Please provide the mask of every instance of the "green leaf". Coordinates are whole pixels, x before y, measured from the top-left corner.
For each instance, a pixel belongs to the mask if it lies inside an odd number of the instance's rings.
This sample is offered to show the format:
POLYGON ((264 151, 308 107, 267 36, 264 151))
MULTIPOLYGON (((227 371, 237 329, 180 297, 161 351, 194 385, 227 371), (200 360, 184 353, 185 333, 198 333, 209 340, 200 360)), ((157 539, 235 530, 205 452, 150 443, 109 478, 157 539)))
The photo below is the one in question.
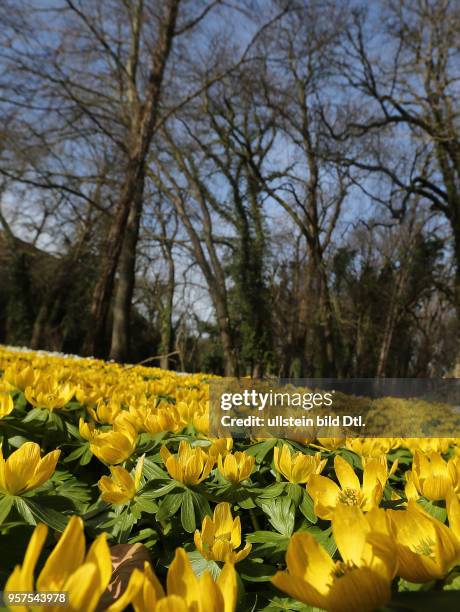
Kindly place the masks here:
POLYGON ((253 445, 246 450, 247 455, 253 455, 256 459, 257 463, 261 463, 269 452, 273 449, 277 442, 277 439, 268 439, 264 441, 253 445))
POLYGON ((183 491, 182 493, 175 493, 167 495, 163 498, 160 504, 156 517, 157 521, 163 521, 167 520, 173 516, 179 508, 182 502, 184 495, 183 491))
POLYGON ((181 510, 181 522, 186 532, 191 533, 195 531, 196 527, 195 516, 195 512, 193 502, 193 498, 191 492, 187 490, 184 494, 182 499, 181 510))
POLYGON ((251 533, 247 535, 246 540, 251 543, 268 543, 272 544, 283 545, 289 541, 289 537, 275 532, 262 530, 251 533))
POLYGON ((158 510, 158 504, 146 496, 140 495, 136 497, 136 504, 139 508, 141 512, 144 512, 148 514, 155 514, 158 510))
POLYGON ((28 498, 21 500, 25 503, 35 519, 46 524, 56 531, 63 532, 68 522, 68 518, 59 512, 35 502, 28 498))
POLYGON ((246 558, 238 564, 238 572, 243 579, 252 582, 268 582, 272 578, 276 571, 275 566, 259 562, 253 559, 246 558))
POLYGON ((34 408, 29 411, 22 421, 24 423, 28 423, 34 421, 40 422, 41 423, 45 423, 48 419, 50 412, 44 409, 40 408, 34 408))
POLYGON ((141 489, 140 494, 148 497, 152 499, 164 496, 180 486, 176 481, 171 481, 165 485, 161 485, 156 481, 150 481, 141 489))
POLYGON ((276 498, 284 493, 286 487, 286 483, 277 483, 262 489, 257 489, 258 498, 265 499, 276 498))
POLYGON ((212 512, 208 501, 205 496, 197 492, 191 491, 192 496, 196 514, 198 519, 201 521, 207 516, 211 516, 212 512))
POLYGON ((21 516, 28 524, 34 525, 38 524, 34 516, 25 500, 19 497, 14 497, 14 503, 18 511, 21 516))
POLYGON ((8 516, 12 507, 14 503, 14 497, 9 495, 6 495, 0 498, 0 526, 8 516))
POLYGON ((267 514, 270 524, 280 533, 286 536, 290 536, 293 532, 295 520, 295 508, 291 499, 286 496, 262 504, 262 509, 267 514))
POLYGON ((193 570, 196 575, 200 576, 206 571, 210 572, 211 576, 216 580, 221 572, 221 569, 218 564, 214 561, 209 561, 204 558, 198 551, 194 551, 187 553, 193 570))
POLYGON ((314 508, 313 501, 309 494, 305 491, 303 491, 303 497, 299 507, 300 510, 307 520, 314 524, 317 523, 317 518, 314 512, 314 508))
POLYGON ((294 503, 297 508, 302 501, 304 492, 304 488, 297 484, 288 483, 286 489, 288 495, 294 503))
POLYGON ((146 458, 144 462, 143 474, 149 480, 169 480, 170 478, 166 471, 165 471, 156 463, 149 458, 146 458))

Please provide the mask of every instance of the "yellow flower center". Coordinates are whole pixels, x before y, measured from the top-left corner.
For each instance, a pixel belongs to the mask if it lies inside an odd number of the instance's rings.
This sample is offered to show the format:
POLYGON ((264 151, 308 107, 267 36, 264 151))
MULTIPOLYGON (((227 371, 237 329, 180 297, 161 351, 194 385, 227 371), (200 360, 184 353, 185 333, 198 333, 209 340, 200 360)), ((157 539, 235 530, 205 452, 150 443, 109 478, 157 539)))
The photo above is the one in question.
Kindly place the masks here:
POLYGON ((337 498, 338 502, 351 506, 361 506, 363 499, 361 492, 355 489, 351 488, 345 488, 339 493, 337 498))

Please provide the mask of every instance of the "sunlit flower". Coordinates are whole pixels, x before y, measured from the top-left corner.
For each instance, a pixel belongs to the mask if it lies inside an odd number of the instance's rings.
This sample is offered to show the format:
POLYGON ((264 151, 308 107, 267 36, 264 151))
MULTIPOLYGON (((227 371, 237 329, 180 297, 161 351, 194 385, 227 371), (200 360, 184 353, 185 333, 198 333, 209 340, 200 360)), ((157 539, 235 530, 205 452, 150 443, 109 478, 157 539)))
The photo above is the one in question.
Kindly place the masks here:
POLYGON ((6 416, 12 412, 14 408, 13 400, 10 394, 6 393, 0 392, 0 419, 6 416))
POLYGON ((288 446, 284 444, 280 453, 278 446, 274 448, 274 462, 276 470, 284 476, 289 482, 299 484, 306 483, 312 474, 320 474, 327 463, 326 459, 322 460, 319 452, 314 455, 307 455, 300 452, 292 454, 288 446))
POLYGON ((393 448, 397 447, 399 444, 399 439, 395 438, 372 438, 368 437, 364 438, 357 438, 354 437, 346 439, 346 447, 362 457, 378 457, 387 453, 393 448))
POLYGON ((175 456, 168 450, 166 446, 162 446, 160 453, 166 468, 170 476, 176 480, 186 485, 195 485, 206 479, 209 475, 215 463, 215 459, 206 453, 200 447, 192 448, 186 441, 181 441, 179 447, 178 452, 175 456))
POLYGON ((17 389, 23 391, 28 387, 33 385, 36 379, 40 374, 30 366, 21 367, 21 364, 17 364, 11 366, 6 369, 3 375, 3 380, 10 384, 12 389, 17 389))
POLYGON ((224 477, 228 481, 234 484, 239 483, 249 478, 253 469, 255 462, 255 457, 244 452, 237 451, 233 454, 228 454, 223 458, 219 454, 218 461, 218 465, 219 471, 224 477))
POLYGON ((90 450, 100 460, 110 465, 113 465, 121 463, 130 457, 136 449, 137 433, 134 429, 127 427, 121 431, 113 430, 105 432, 98 432, 92 435, 90 442, 90 450))
POLYGON ((143 429, 152 434, 169 431, 176 432, 181 429, 179 414, 174 406, 170 406, 169 408, 160 408, 149 412, 146 415, 143 422, 143 429))
POLYGON ((412 470, 406 473, 407 482, 406 489, 406 494, 409 499, 417 499, 420 495, 432 500, 440 500, 445 499, 452 490, 460 494, 460 457, 454 457, 446 462, 439 453, 435 452, 425 453, 415 449, 412 470))
POLYGON ((113 401, 107 402, 99 400, 97 403, 96 408, 89 406, 88 411, 91 416, 95 421, 99 423, 112 424, 115 419, 120 412, 121 411, 121 407, 119 403, 113 401))
POLYGON ((357 507, 341 505, 335 511, 332 522, 333 534, 342 560, 335 562, 310 533, 298 532, 291 537, 286 556, 287 571, 277 572, 272 579, 274 585, 292 597, 304 603, 333 612, 347 612, 354 610, 361 612, 369 612, 385 605, 391 598, 391 582, 396 572, 396 562, 393 544, 384 510, 375 508, 366 515, 357 507))
POLYGON ((411 582, 421 583, 444 577, 447 573, 460 559, 460 541, 453 530, 428 514, 414 501, 409 501, 406 510, 388 510, 387 513, 390 519, 395 541, 398 564, 398 574, 403 578, 411 582))
POLYGON ((208 453, 208 455, 215 458, 217 460, 218 456, 225 456, 232 452, 231 451, 233 447, 233 438, 216 438, 211 440, 211 445, 203 449, 208 453))
POLYGON ((345 446, 346 438, 341 438, 333 437, 331 438, 318 438, 317 440, 319 444, 320 448, 323 448, 330 451, 338 449, 345 446))
POLYGON ((341 504, 359 507, 365 511, 369 511, 373 507, 378 506, 383 495, 383 491, 389 475, 386 457, 372 458, 364 461, 363 484, 361 485, 359 478, 350 464, 340 456, 336 456, 334 460, 335 472, 340 486, 330 479, 321 475, 312 475, 308 482, 308 491, 314 502, 314 511, 318 517, 330 520, 337 505, 341 504))
POLYGON ((33 442, 26 442, 20 448, 14 451, 5 461, 0 444, 0 491, 7 494, 14 495, 20 495, 39 487, 51 477, 55 470, 56 465, 60 455, 60 450, 55 450, 47 454, 42 459, 40 456, 40 446, 33 442))
POLYGON ((75 394, 75 387, 69 383, 62 383, 57 378, 51 377, 41 377, 35 382, 34 387, 30 386, 25 389, 24 394, 28 402, 35 407, 47 409, 51 411, 63 408, 72 399, 75 394))
POLYGON ((106 476, 102 476, 98 483, 98 486, 101 492, 101 496, 104 501, 115 504, 123 504, 129 502, 134 498, 139 488, 144 464, 144 454, 138 461, 135 470, 134 477, 124 468, 120 466, 110 466, 111 477, 106 476))
POLYGON ((239 517, 233 518, 231 513, 230 504, 225 502, 219 504, 215 507, 212 520, 208 515, 204 518, 201 531, 196 530, 194 536, 195 545, 197 549, 205 559, 226 562, 236 563, 247 557, 251 550, 252 545, 248 543, 239 551, 235 550, 241 546, 241 525, 239 517))
POLYGON ((237 604, 237 579, 234 564, 226 563, 215 582, 207 570, 198 578, 193 571, 188 556, 183 548, 177 548, 167 575, 167 589, 166 593, 148 563, 145 563, 143 573, 136 568, 132 574, 125 592, 106 612, 121 612, 131 603, 136 612, 234 612, 237 604))
MULTIPOLYGON (((112 572, 110 553, 106 540, 106 534, 98 535, 85 556, 85 539, 83 529, 83 521, 78 516, 72 516, 57 544, 47 559, 34 587, 34 572, 37 561, 45 542, 48 530, 45 525, 39 524, 36 528, 28 545, 22 566, 17 565, 7 581, 5 587, 5 592, 30 591, 63 591, 68 593, 68 604, 64 609, 74 612, 93 612, 96 608, 102 594, 108 585, 112 572)), ((63 609, 62 605, 46 607, 51 612, 58 612, 63 609)))

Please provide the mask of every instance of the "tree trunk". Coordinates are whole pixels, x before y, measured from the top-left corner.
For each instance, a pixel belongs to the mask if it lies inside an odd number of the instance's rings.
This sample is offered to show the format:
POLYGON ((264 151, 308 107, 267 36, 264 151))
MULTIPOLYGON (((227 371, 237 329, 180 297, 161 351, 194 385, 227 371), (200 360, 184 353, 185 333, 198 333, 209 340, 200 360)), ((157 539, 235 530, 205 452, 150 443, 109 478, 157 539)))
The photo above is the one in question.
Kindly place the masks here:
POLYGON ((175 286, 175 268, 173 256, 170 249, 166 248, 165 248, 168 265, 168 277, 166 291, 166 302, 161 313, 161 356, 160 367, 164 369, 169 369, 169 354, 172 350, 173 333, 172 320, 173 305, 175 286))
POLYGON ((143 193, 145 173, 145 164, 155 130, 157 119, 162 85, 166 64, 171 51, 180 0, 169 0, 166 4, 165 16, 160 23, 158 39, 154 50, 147 94, 141 113, 139 122, 133 122, 133 132, 130 139, 130 154, 126 170, 124 185, 115 209, 113 220, 108 235, 99 278, 94 289, 90 313, 90 323, 84 342, 83 352, 88 355, 97 355, 103 342, 109 308, 113 290, 114 279, 122 248, 128 218, 134 199, 143 193))
POLYGON ((130 324, 131 306, 135 283, 136 251, 138 241, 140 220, 142 207, 142 197, 143 189, 140 188, 129 213, 118 270, 118 281, 116 286, 113 310, 113 319, 110 358, 121 363, 129 359, 130 343, 130 324))

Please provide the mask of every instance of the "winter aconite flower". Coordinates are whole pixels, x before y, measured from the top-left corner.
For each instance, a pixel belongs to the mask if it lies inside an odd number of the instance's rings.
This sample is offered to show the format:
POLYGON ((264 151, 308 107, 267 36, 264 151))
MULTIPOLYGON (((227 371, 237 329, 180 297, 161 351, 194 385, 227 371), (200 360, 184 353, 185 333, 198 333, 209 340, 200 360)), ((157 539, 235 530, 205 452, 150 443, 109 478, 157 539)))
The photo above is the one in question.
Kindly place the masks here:
POLYGON ((411 582, 421 583, 443 578, 452 567, 460 561, 460 541, 456 535, 454 529, 450 528, 425 512, 415 501, 409 501, 406 510, 391 510, 387 512, 390 518, 395 540, 398 560, 398 575, 411 582))
POLYGON ((104 501, 115 504, 123 504, 132 500, 139 488, 144 464, 144 455, 138 459, 135 471, 134 479, 126 469, 120 466, 110 466, 111 477, 106 476, 102 476, 98 483, 98 486, 101 492, 101 496, 104 501))
POLYGON ((32 386, 26 388, 24 394, 28 402, 34 407, 47 409, 51 411, 57 410, 63 408, 72 399, 75 394, 75 389, 70 383, 61 383, 58 379, 50 377, 42 377, 32 386))
MULTIPOLYGON (((83 521, 78 516, 72 516, 57 544, 49 556, 35 583, 34 578, 34 572, 37 561, 46 540, 48 529, 45 525, 39 524, 36 528, 28 545, 22 566, 17 565, 7 581, 5 587, 5 592, 30 591, 63 591, 68 593, 68 604, 64 608, 71 612, 93 612, 96 608, 102 594, 108 585, 112 572, 110 553, 106 540, 106 534, 98 536, 85 555, 85 538, 83 530, 83 521)), ((63 609, 62 605, 45 608, 51 612, 58 612, 63 609)))
POLYGON ((135 568, 124 594, 105 612, 121 612, 131 603, 136 612, 235 612, 237 600, 237 578, 233 564, 227 562, 215 581, 207 570, 199 578, 195 575, 186 552, 183 548, 178 548, 168 571, 166 583, 167 587, 166 593, 148 563, 145 563, 143 572, 135 568))
POLYGON ((12 397, 7 393, 0 393, 0 418, 5 417, 13 411, 14 405, 12 397))
POLYGON ((336 456, 334 462, 335 472, 340 486, 330 479, 321 475, 312 475, 308 482, 308 491, 313 499, 315 514, 321 518, 331 520, 335 507, 340 504, 355 506, 367 511, 373 507, 378 506, 383 495, 383 490, 390 474, 387 467, 387 461, 385 456, 364 460, 363 484, 361 485, 359 478, 350 464, 340 456, 336 456))
POLYGON ((60 455, 60 450, 55 450, 47 454, 42 459, 40 455, 40 446, 33 442, 26 442, 20 448, 15 451, 5 460, 0 445, 0 491, 6 494, 13 495, 21 495, 40 486, 50 478, 54 472, 58 460, 60 455))
POLYGON ((114 427, 111 431, 101 432, 95 432, 91 435, 90 442, 90 450, 97 458, 109 465, 115 465, 121 463, 130 457, 133 453, 136 447, 137 439, 137 432, 134 427, 128 423, 124 423, 123 427, 119 424, 117 429, 114 427))
POLYGON ((255 463, 255 457, 244 452, 237 451, 233 454, 228 454, 223 459, 221 454, 218 458, 218 465, 219 471, 225 479, 233 484, 237 484, 249 478, 255 463))
POLYGON ((406 473, 407 482, 406 489, 406 494, 409 499, 417 499, 419 495, 423 496, 431 500, 445 500, 452 490, 460 494, 460 458, 456 457, 452 458, 447 461, 443 459, 440 453, 434 452, 424 453, 415 449, 412 470, 406 473))
POLYGON ((272 579, 274 585, 292 597, 304 603, 333 612, 369 612, 383 606, 389 601, 391 594, 391 583, 396 571, 396 562, 393 544, 384 510, 374 509, 365 516, 359 508, 342 505, 335 510, 332 522, 333 532, 342 561, 334 561, 311 534, 304 532, 297 533, 292 536, 288 546, 286 557, 287 570, 276 574, 272 579))
POLYGON ((252 545, 248 543, 245 544, 244 548, 237 552, 236 549, 240 547, 241 543, 241 525, 239 517, 233 518, 231 512, 229 502, 218 503, 214 510, 213 518, 206 516, 203 521, 201 532, 196 530, 194 536, 195 545, 198 550, 205 559, 223 562, 227 562, 236 563, 247 557, 251 550, 252 545))
POLYGON ((215 459, 209 455, 199 447, 193 448, 186 441, 181 441, 177 454, 173 455, 165 446, 161 447, 160 454, 170 477, 186 485, 195 485, 206 479, 209 475, 215 463, 215 459))
POLYGON ((314 455, 307 455, 299 452, 292 454, 288 446, 284 444, 280 453, 279 448, 275 446, 274 453, 274 462, 276 470, 284 476, 289 482, 297 484, 306 483, 312 474, 320 474, 326 465, 327 459, 321 460, 321 454, 317 453, 314 455))

